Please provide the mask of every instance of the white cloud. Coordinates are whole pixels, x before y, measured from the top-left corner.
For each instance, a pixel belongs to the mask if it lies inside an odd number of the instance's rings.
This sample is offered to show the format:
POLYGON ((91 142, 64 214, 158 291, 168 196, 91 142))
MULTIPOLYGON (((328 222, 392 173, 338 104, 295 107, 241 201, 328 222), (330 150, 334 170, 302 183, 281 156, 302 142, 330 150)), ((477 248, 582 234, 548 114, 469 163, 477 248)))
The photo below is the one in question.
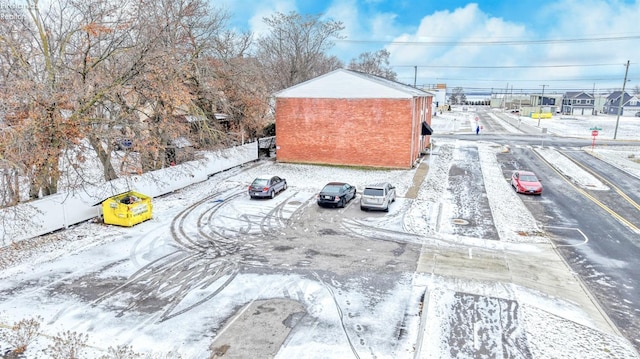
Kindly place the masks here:
MULTIPOLYGON (((636 39, 621 41, 555 42, 543 40, 638 36, 636 23, 640 15, 640 1, 561 0, 553 2, 542 2, 539 6, 523 11, 514 7, 513 13, 502 13, 500 18, 491 14, 492 8, 482 2, 442 11, 425 10, 432 7, 395 2, 392 8, 383 7, 389 3, 378 1, 351 0, 312 4, 296 0, 282 0, 254 3, 243 0, 221 0, 220 4, 246 21, 248 28, 258 35, 268 31, 262 19, 277 11, 287 13, 291 11, 323 13, 326 19, 341 21, 346 28, 340 33, 349 41, 338 41, 330 53, 337 56, 346 64, 361 53, 385 48, 391 52, 391 64, 402 82, 413 83, 414 66, 418 66, 418 84, 446 83, 451 87, 504 88, 507 84, 515 90, 539 90, 541 84, 546 84, 549 91, 583 90, 595 88, 620 88, 624 74, 624 65, 628 59, 633 64, 638 62, 636 39), (514 41, 514 44, 495 46, 454 46, 460 42, 479 42, 484 41, 514 41), (578 64, 587 65, 604 64, 608 66, 491 68, 509 66, 552 66, 578 64), (447 42, 451 46, 424 46, 413 44, 396 44, 402 42, 447 42), (419 22, 410 19, 403 12, 410 7, 414 14, 424 11, 424 15, 419 22), (429 68, 435 66, 459 66, 468 68, 429 68), (527 43, 542 40, 540 44, 527 43)), ((637 66, 631 66, 629 75, 632 80, 639 76, 637 66)))
MULTIPOLYGON (((329 19, 342 22, 344 27, 345 27, 341 34, 346 39, 359 39, 363 31, 361 26, 357 7, 354 0, 348 1, 336 1, 329 7, 325 13, 327 19, 329 19)), ((347 66, 351 58, 356 58, 359 53, 350 43, 337 41, 335 48, 330 52, 338 56, 347 66)))
POLYGON ((269 17, 277 12, 287 14, 293 11, 298 11, 297 9, 295 0, 280 0, 267 4, 258 2, 258 3, 253 2, 250 6, 255 9, 253 16, 249 19, 250 29, 257 36, 261 36, 268 32, 268 28, 263 19, 269 17))
POLYGON ((252 0, 217 0, 213 6, 217 8, 226 9, 230 14, 238 23, 232 25, 244 29, 241 23, 245 25, 247 30, 253 32, 256 36, 260 36, 264 34, 268 31, 268 27, 264 23, 263 18, 268 17, 277 12, 286 13, 293 11, 299 11, 295 0, 283 0, 256 2, 252 0))
MULTIPOLYGON (((640 19, 640 1, 630 5, 620 1, 609 2, 599 1, 585 1, 565 0, 549 6, 549 21, 551 25, 541 30, 546 38, 593 38, 620 37, 632 35, 638 35, 637 19, 640 19)), ((637 40, 627 40, 623 41, 609 41, 567 44, 567 43, 549 45, 546 49, 546 56, 557 61, 561 60, 578 62, 587 59, 591 63, 623 63, 630 59, 638 59, 637 40)), ((613 68, 609 73, 622 74, 622 70, 613 68)), ((583 72, 590 71, 586 68, 583 72)))
POLYGON ((351 59, 356 58, 362 53, 367 52, 374 52, 384 48, 384 41, 392 41, 394 34, 398 33, 397 14, 388 12, 381 12, 369 13, 366 8, 359 6, 357 0, 343 1, 337 1, 333 2, 326 12, 327 17, 337 21, 342 22, 345 28, 341 33, 345 38, 345 40, 358 40, 375 41, 368 44, 357 44, 347 41, 343 42, 337 41, 335 47, 332 52, 341 58, 347 66, 351 59))
MULTIPOLYGON (((416 33, 399 35, 394 41, 399 42, 445 42, 453 44, 461 41, 470 42, 526 38, 526 32, 524 26, 504 21, 499 18, 492 18, 481 11, 477 4, 468 4, 463 8, 459 8, 452 11, 440 11, 423 18, 416 33)), ((400 65, 431 66, 510 65, 517 61, 513 57, 524 52, 523 46, 494 46, 414 46, 393 45, 388 47, 391 54, 392 63, 400 65), (506 56, 506 51, 512 54, 506 56)), ((478 69, 469 70, 459 69, 424 68, 419 70, 419 76, 428 83, 443 82, 456 78, 472 80, 472 78, 490 78, 488 73, 478 76, 478 69), (446 80, 437 81, 438 77, 446 80)), ((413 76, 413 69, 404 68, 404 76, 401 68, 397 71, 400 77, 413 76)))
MULTIPOLYGON (((610 64, 606 66, 561 67, 501 69, 481 68, 460 69, 450 68, 418 68, 418 79, 424 84, 443 82, 456 86, 492 88, 501 87, 510 82, 513 88, 536 89, 544 82, 551 88, 574 88, 581 85, 591 88, 594 82, 599 82, 599 87, 617 87, 621 84, 624 67, 612 66, 618 62, 621 66, 629 59, 637 59, 637 46, 633 45, 634 40, 623 41, 581 42, 544 42, 540 44, 523 43, 505 46, 443 46, 389 45, 392 65, 400 66, 396 71, 401 79, 414 78, 414 66, 510 66, 596 64, 610 64)), ((638 35, 632 31, 638 27, 634 24, 640 16, 640 2, 625 4, 621 2, 585 1, 565 0, 535 10, 525 19, 528 23, 511 21, 489 15, 475 3, 450 11, 438 11, 424 17, 416 31, 402 34, 394 38, 396 42, 420 42, 424 41, 449 42, 453 45, 458 42, 503 41, 523 41, 580 38, 591 38, 638 35)))

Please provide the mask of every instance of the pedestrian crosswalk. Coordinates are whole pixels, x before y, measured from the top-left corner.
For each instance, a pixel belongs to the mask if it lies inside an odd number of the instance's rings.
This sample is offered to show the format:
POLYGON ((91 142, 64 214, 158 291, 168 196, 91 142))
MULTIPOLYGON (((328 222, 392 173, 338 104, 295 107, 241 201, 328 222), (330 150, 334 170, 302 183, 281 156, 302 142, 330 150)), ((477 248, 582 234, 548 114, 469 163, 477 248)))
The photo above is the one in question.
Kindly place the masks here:
POLYGON ((583 151, 585 146, 557 146, 535 145, 512 145, 509 147, 516 148, 537 149, 542 149, 542 148, 546 149, 559 150, 567 152, 579 152, 583 151))

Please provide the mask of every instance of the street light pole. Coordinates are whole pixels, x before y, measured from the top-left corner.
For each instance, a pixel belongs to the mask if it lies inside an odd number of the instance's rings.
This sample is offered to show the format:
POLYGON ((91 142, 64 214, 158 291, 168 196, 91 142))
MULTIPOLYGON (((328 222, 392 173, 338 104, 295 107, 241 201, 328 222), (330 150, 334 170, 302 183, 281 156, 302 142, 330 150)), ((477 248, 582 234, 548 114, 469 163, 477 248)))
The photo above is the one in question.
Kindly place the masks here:
POLYGON ((626 66, 625 75, 622 90, 618 111, 616 122, 613 139, 616 139, 619 121, 620 115, 621 115, 625 91, 625 87, 627 80, 628 71, 629 65, 629 61, 628 59, 626 66))
POLYGON ((540 123, 541 117, 542 108, 544 96, 544 90, 547 85, 541 85, 542 87, 542 95, 540 101, 540 103, 538 121, 537 127, 540 127, 540 123))

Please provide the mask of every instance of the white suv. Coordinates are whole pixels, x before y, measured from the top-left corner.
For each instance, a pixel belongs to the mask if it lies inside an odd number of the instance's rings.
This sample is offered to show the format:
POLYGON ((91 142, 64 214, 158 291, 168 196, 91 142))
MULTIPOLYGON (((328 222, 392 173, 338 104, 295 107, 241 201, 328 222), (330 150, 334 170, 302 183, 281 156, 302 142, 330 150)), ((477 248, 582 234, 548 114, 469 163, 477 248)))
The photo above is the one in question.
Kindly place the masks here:
POLYGON ((360 206, 361 210, 365 210, 374 209, 381 210, 388 212, 390 203, 395 201, 396 197, 396 191, 394 186, 387 182, 375 184, 365 186, 361 195, 360 206))

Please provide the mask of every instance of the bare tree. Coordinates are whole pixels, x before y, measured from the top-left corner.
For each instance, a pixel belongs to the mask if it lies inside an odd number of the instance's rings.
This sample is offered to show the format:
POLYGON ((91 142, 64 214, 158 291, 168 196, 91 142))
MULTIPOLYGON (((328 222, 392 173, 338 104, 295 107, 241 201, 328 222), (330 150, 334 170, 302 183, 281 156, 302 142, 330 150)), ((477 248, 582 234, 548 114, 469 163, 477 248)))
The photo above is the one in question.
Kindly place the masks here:
POLYGON ((466 96, 462 87, 455 87, 452 92, 450 96, 450 103, 454 105, 461 104, 465 104, 466 102, 466 96))
POLYGON ((335 59, 330 59, 326 52, 334 46, 332 39, 342 39, 340 32, 345 28, 341 22, 330 20, 322 20, 320 15, 302 15, 292 12, 287 14, 277 13, 268 18, 263 18, 270 30, 268 34, 257 40, 257 57, 269 75, 270 91, 275 91, 295 85, 327 72, 329 64, 336 65, 335 59))
POLYGON ((112 165, 115 139, 120 136, 135 137, 132 150, 140 153, 140 171, 154 170, 166 165, 167 153, 175 140, 193 133, 193 124, 185 120, 189 114, 201 119, 209 131, 200 131, 204 144, 224 143, 231 130, 255 135, 264 123, 268 108, 267 87, 257 62, 245 57, 251 45, 251 34, 234 32, 227 29, 228 14, 210 6, 206 0, 97 0, 88 2, 77 0, 51 0, 42 8, 37 0, 28 0, 26 7, 11 7, 7 11, 27 11, 12 22, 0 22, 0 165, 2 183, 6 184, 1 205, 16 204, 20 199, 22 179, 27 178, 30 199, 56 193, 61 180, 65 182, 69 172, 73 172, 79 186, 92 181, 81 171, 88 151, 93 151, 103 166, 103 180, 115 179, 119 174, 112 165), (235 126, 224 126, 215 119, 218 112, 226 112, 235 122, 235 126))
POLYGON ((176 137, 189 135, 189 130, 195 128, 198 145, 211 147, 224 144, 231 129, 218 121, 216 115, 221 112, 237 122, 262 116, 259 110, 248 110, 256 101, 266 103, 266 96, 262 94, 253 95, 253 89, 260 89, 260 79, 254 65, 243 57, 251 44, 251 33, 235 33, 226 29, 228 15, 223 11, 211 8, 205 0, 165 0, 153 1, 138 8, 139 18, 144 19, 141 28, 145 29, 140 37, 152 40, 153 46, 149 51, 150 55, 145 63, 145 75, 131 81, 138 103, 134 106, 141 109, 144 126, 137 133, 145 148, 138 148, 142 155, 142 170, 145 171, 161 167, 172 142, 176 137), (194 115, 195 122, 178 121, 185 115, 194 115))
POLYGON ((343 68, 345 67, 344 63, 340 59, 335 56, 324 56, 318 63, 316 68, 318 74, 322 74, 327 73, 336 69, 343 68))
POLYGON ((23 154, 16 160, 24 170, 24 175, 28 177, 30 198, 56 193, 60 175, 59 160, 64 151, 78 138, 79 128, 64 112, 69 106, 69 93, 65 91, 68 86, 65 65, 67 45, 76 30, 73 11, 67 10, 65 6, 50 6, 49 11, 41 12, 37 1, 27 1, 28 16, 21 14, 22 8, 14 9, 15 20, 10 25, 11 29, 7 36, 0 37, 2 49, 9 53, 2 56, 10 70, 5 73, 3 86, 7 89, 11 89, 11 93, 4 92, 3 100, 6 106, 5 119, 6 130, 12 132, 11 141, 3 144, 6 155, 13 151, 23 154), (51 20, 60 19, 63 12, 71 16, 68 22, 57 21, 58 26, 51 26, 51 20))
MULTIPOLYGON (((138 46, 130 34, 135 33, 136 22, 131 12, 132 2, 106 0, 86 2, 70 0, 50 1, 43 7, 35 0, 28 3, 26 16, 15 16, 22 21, 12 22, 11 36, 0 38, 5 46, 0 52, 9 70, 3 77, 3 87, 14 89, 13 96, 3 95, 6 105, 7 131, 13 134, 14 141, 4 143, 12 154, 28 145, 30 152, 20 157, 20 166, 30 182, 30 198, 56 193, 62 176, 61 161, 65 156, 77 165, 85 161, 86 150, 94 150, 103 166, 104 178, 108 180, 117 177, 110 160, 113 130, 123 116, 116 100, 131 79, 139 74, 139 57, 129 54, 138 46)), ((81 165, 64 168, 70 171, 81 171, 81 165)), ((79 173, 80 183, 92 180, 79 173)))
POLYGON ((390 52, 384 49, 373 52, 365 52, 359 55, 358 59, 352 59, 348 67, 350 69, 386 78, 393 81, 397 81, 397 74, 390 68, 389 61, 390 52))

